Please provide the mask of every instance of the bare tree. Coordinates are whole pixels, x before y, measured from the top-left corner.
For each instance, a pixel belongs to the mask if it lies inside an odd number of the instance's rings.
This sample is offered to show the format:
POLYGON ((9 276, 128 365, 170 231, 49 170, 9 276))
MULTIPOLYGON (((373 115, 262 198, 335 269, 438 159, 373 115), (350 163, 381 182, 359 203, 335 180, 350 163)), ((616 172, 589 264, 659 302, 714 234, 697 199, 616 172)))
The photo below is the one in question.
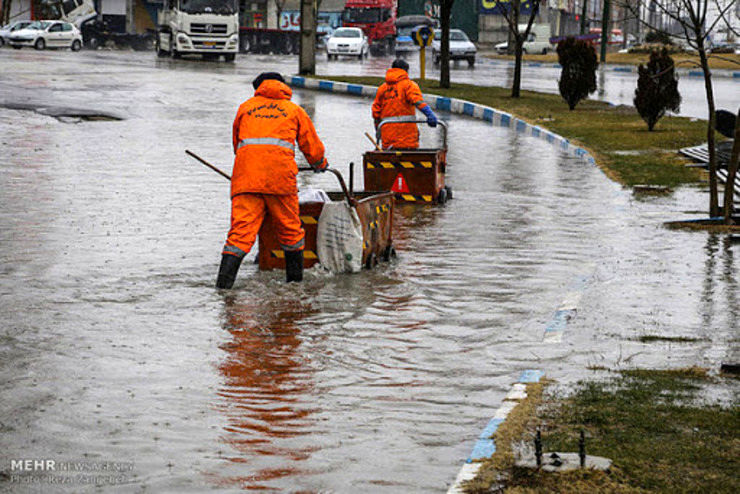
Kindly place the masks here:
POLYGON ((729 225, 733 223, 732 214, 733 214, 734 198, 733 188, 740 164, 740 108, 735 121, 734 141, 731 155, 731 159, 728 165, 728 169, 724 194, 724 223, 729 225))
POLYGON ((449 35, 451 14, 452 6, 455 0, 440 0, 440 8, 441 40, 440 51, 440 86, 444 88, 450 88, 449 49, 449 35))
POLYGON ((516 98, 520 97, 521 87, 521 74, 523 50, 523 44, 528 37, 535 18, 539 12, 540 0, 530 0, 531 9, 525 30, 520 32, 519 25, 521 5, 526 2, 519 0, 513 0, 509 1, 501 0, 495 0, 496 7, 505 20, 508 26, 510 35, 508 39, 513 40, 515 61, 514 72, 514 76, 512 86, 511 97, 516 98))
POLYGON ((283 11, 284 6, 287 0, 274 0, 274 4, 276 9, 277 28, 280 29, 281 20, 281 16, 283 11))
MULTIPOLYGON (((707 141, 709 160, 709 178, 710 192, 709 215, 716 218, 719 214, 719 204, 717 174, 717 161, 715 145, 715 106, 711 74, 708 64, 708 38, 720 22, 724 22, 729 30, 737 35, 727 18, 728 12, 735 7, 736 0, 652 0, 651 5, 655 7, 658 14, 644 19, 631 3, 622 3, 623 7, 632 12, 641 23, 652 29, 659 30, 663 23, 663 19, 669 19, 677 27, 677 31, 669 34, 683 41, 691 48, 697 51, 700 60, 699 64, 703 72, 708 110, 707 141), (717 17, 709 24, 708 12, 710 5, 716 8, 717 17)), ((725 190, 725 194, 732 193, 732 183, 728 181, 725 190)))

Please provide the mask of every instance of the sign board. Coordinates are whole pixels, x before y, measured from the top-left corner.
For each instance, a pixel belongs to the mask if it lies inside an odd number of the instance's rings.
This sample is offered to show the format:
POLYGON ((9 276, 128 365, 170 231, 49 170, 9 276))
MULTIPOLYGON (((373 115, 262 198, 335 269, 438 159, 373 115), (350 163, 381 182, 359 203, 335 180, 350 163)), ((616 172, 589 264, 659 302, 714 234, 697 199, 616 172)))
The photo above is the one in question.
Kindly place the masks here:
POLYGON ((434 33, 432 29, 428 26, 424 26, 414 30, 412 34, 412 39, 415 45, 422 47, 426 47, 431 45, 434 38, 434 33))
MULTIPOLYGON (((480 6, 479 13, 487 15, 501 15, 510 11, 511 7, 511 0, 480 0, 480 6)), ((540 0, 522 0, 520 6, 520 14, 530 15, 531 13, 535 2, 540 0)))

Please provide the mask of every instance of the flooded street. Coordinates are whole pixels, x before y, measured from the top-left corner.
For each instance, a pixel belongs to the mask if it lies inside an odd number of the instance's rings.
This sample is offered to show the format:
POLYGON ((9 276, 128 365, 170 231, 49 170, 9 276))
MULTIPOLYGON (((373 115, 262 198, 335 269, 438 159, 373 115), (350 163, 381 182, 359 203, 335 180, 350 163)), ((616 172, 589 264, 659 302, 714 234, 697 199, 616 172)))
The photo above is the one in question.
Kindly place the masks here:
MULTIPOLYGON (((132 467, 112 489, 121 492, 186 492, 260 490, 268 492, 443 492, 449 487, 476 438, 523 369, 541 369, 550 378, 566 383, 590 375, 588 368, 707 366, 713 369, 737 348, 740 313, 740 246, 723 235, 665 230, 662 221, 704 216, 706 191, 687 187, 665 197, 638 197, 608 180, 600 170, 545 143, 484 122, 441 113, 451 129, 447 179, 455 198, 443 207, 397 206, 394 239, 399 258, 372 271, 332 277, 308 269, 304 284, 285 285, 283 272, 261 272, 246 260, 230 293, 213 289, 230 215, 229 182, 186 156, 189 148, 228 172, 231 168, 231 124, 239 104, 252 95, 251 79, 264 69, 293 73, 296 65, 263 57, 238 57, 236 65, 155 59, 153 53, 0 51, 0 280, 0 375, 0 470, 9 476, 9 461, 19 458, 131 463, 132 467), (569 293, 578 293, 580 303, 560 342, 543 338, 553 315, 569 293), (95 109, 124 119, 90 121, 7 108, 13 103, 39 109, 54 107, 95 109), (687 342, 640 342, 644 336, 684 337, 687 342)), ((349 162, 356 162, 360 189, 362 153, 372 147, 362 132, 372 131, 371 100, 296 90, 292 99, 307 110, 325 144, 329 163, 347 176, 349 162)), ((299 175, 299 185, 337 190, 333 175, 299 175)), ((48 485, 17 485, 0 476, 0 491, 48 492, 48 485)), ((434 144, 438 135, 425 126, 422 143, 434 144)), ((65 491, 96 491, 96 487, 76 484, 65 491)))

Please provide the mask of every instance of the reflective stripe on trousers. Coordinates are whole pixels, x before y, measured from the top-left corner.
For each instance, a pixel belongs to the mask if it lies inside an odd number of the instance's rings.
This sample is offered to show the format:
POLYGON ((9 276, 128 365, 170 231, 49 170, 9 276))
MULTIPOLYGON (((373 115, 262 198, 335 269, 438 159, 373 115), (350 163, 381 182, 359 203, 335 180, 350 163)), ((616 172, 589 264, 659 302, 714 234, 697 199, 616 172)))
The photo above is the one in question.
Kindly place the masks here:
POLYGON ((225 245, 222 254, 225 254, 234 255, 238 257, 243 257, 247 254, 243 250, 235 246, 231 245, 225 245))
POLYGON ((302 250, 305 244, 305 237, 298 242, 292 245, 280 244, 281 248, 286 251, 297 251, 302 250))
POLYGON ((274 145, 283 147, 295 152, 295 147, 294 143, 284 140, 278 138, 266 137, 261 138, 246 138, 241 140, 237 146, 237 150, 247 145, 274 145))

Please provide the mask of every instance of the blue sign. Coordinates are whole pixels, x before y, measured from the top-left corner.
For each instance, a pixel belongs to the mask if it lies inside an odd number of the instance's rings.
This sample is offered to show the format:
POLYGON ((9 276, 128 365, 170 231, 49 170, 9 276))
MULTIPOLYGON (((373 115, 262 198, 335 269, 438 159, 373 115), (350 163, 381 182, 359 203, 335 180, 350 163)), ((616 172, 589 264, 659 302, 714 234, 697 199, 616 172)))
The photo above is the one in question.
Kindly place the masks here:
MULTIPOLYGON (((511 10, 511 0, 480 0, 480 13, 490 15, 500 15, 507 13, 511 10)), ((534 5, 537 0, 523 0, 520 4, 520 14, 529 15, 532 11, 534 5)))

